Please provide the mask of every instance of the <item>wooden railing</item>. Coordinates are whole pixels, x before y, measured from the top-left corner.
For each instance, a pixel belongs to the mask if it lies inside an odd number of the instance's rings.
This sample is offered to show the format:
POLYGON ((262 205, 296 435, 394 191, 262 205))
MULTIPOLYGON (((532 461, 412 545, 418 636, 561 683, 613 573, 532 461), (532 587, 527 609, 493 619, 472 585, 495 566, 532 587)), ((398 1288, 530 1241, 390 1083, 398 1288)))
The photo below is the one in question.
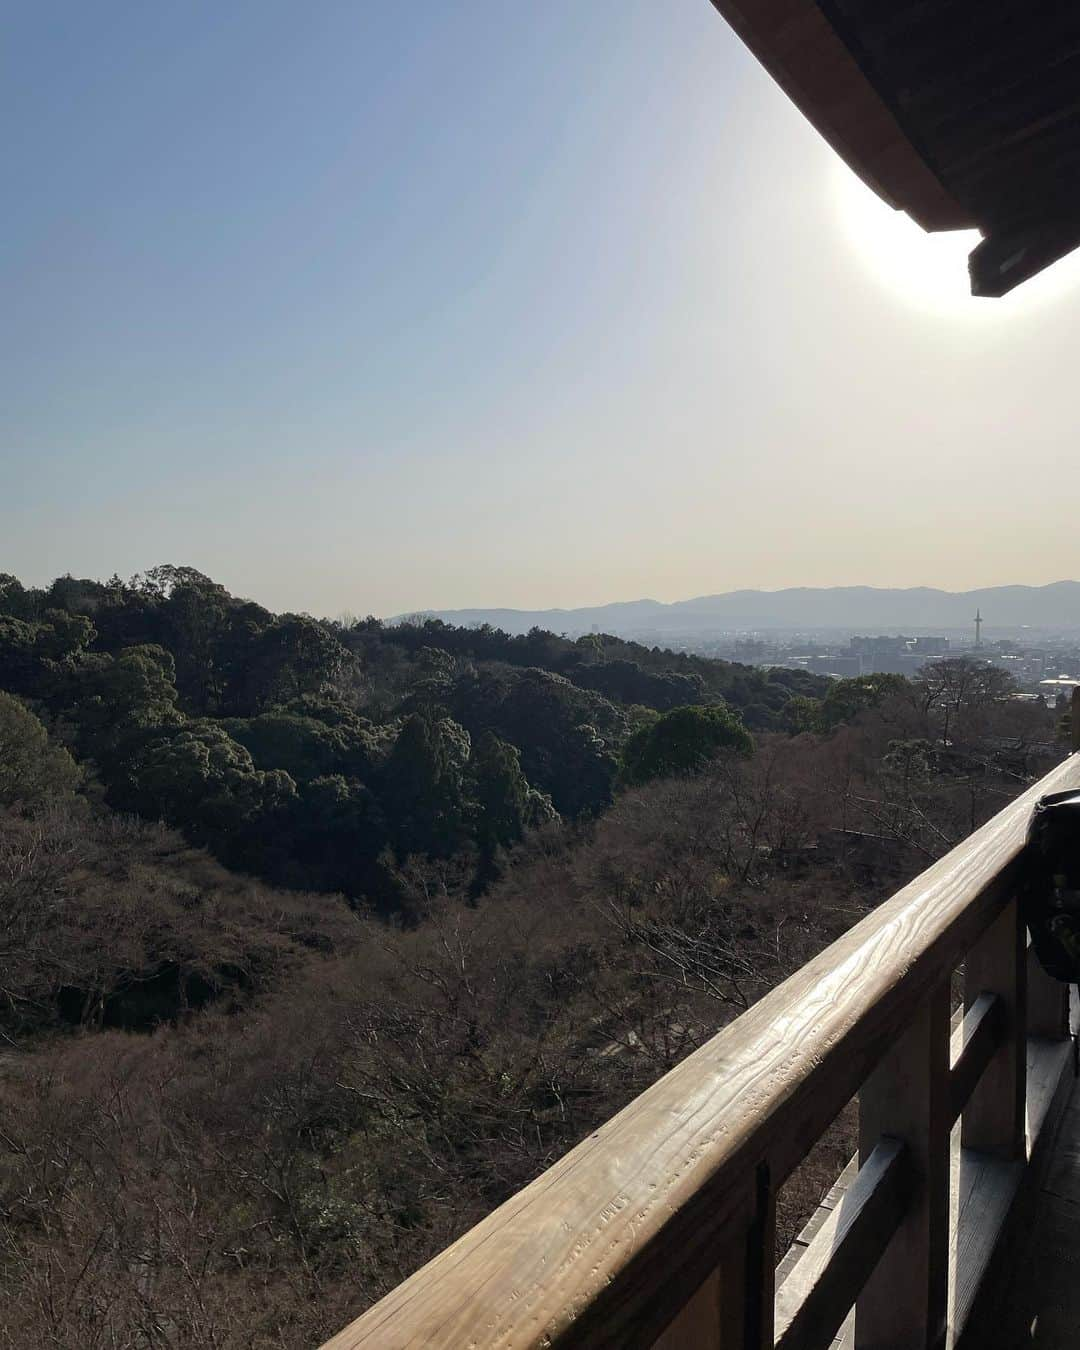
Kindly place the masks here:
POLYGON ((1014 890, 1032 807, 1043 793, 1080 786, 1080 756, 1074 755, 674 1069, 581 1144, 330 1341, 326 1350, 521 1347, 661 1347, 665 1350, 811 1350, 828 1345, 844 1323, 859 1350, 953 1345, 967 1323, 1037 1138, 1071 1070, 1065 992, 1031 961, 1014 890), (842 1109, 857 1094, 860 1120, 858 1170, 778 1289, 774 1289, 775 1193, 842 1109), (950 987, 963 965, 963 1018, 950 1016, 950 987))

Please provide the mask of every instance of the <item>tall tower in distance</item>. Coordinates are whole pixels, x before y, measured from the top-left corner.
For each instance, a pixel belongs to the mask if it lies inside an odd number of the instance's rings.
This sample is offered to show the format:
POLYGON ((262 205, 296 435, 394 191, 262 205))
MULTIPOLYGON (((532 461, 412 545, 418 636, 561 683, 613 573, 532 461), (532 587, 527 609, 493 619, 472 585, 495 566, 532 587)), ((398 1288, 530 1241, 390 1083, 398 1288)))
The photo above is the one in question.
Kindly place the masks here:
POLYGON ((981 609, 978 609, 974 620, 975 628, 975 650, 981 650, 981 628, 982 624, 981 613, 981 609))

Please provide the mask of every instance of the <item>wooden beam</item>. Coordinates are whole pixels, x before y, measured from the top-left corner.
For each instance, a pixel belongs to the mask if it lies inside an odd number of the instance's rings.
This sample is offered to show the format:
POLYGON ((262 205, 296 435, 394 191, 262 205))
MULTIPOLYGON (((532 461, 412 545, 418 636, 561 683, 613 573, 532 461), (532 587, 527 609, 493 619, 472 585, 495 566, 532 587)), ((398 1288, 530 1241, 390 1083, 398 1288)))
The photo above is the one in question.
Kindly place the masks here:
POLYGON ((899 1226, 906 1205, 905 1146, 897 1139, 884 1139, 876 1145, 776 1294, 776 1350, 820 1350, 833 1339, 855 1302, 857 1296, 899 1226))
POLYGON ((913 1014, 908 1028, 860 1091, 860 1164, 868 1161, 883 1134, 904 1141, 910 1166, 907 1211, 856 1301, 855 1350, 933 1350, 944 1338, 947 1318, 949 1248, 949 981, 945 977, 913 1014))
POLYGON ((797 107, 861 179, 894 208, 904 210, 926 230, 947 230, 974 227, 977 223, 970 210, 950 193, 933 171, 814 0, 712 0, 716 8, 797 107))
MULTIPOLYGON (((1080 243, 1080 221, 1040 224, 1016 232, 992 233, 982 240, 969 256, 969 271, 972 295, 982 297, 999 298, 1075 249, 1080 243)), ((1073 750, 1080 749, 1075 730, 1077 723, 1074 711, 1073 750)))

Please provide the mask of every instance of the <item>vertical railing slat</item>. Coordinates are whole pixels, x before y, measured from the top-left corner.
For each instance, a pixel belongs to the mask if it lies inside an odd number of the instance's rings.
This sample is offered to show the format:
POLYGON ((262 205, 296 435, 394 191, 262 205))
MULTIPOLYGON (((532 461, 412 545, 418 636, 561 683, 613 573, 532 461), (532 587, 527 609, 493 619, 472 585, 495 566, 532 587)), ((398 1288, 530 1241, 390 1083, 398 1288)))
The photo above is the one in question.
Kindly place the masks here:
POLYGON ((924 1350, 939 1345, 946 1327, 948 1280, 949 1136, 949 983, 945 979, 924 1000, 903 1034, 884 1057, 860 1091, 860 1163, 864 1162, 882 1137, 895 1137, 906 1145, 911 1165, 911 1191, 906 1214, 856 1303, 855 1344, 858 1350, 924 1350))
POLYGON ((755 1194, 747 1199, 746 1219, 718 1257, 718 1265, 655 1343, 652 1350, 774 1350, 775 1196, 766 1164, 757 1168, 755 1194))
POLYGON ((708 1276, 698 1290, 654 1344, 653 1350, 690 1350, 698 1347, 702 1350, 722 1350, 721 1297, 721 1273, 719 1268, 708 1276))
POLYGON ((776 1197, 769 1166, 762 1162, 756 1174, 755 1218, 748 1235, 746 1266, 747 1292, 747 1322, 744 1339, 747 1350, 773 1350, 775 1317, 775 1285, 776 1197))
POLYGON ((748 1306, 754 1292, 749 1288, 748 1239, 745 1232, 726 1246, 717 1266, 654 1344, 653 1350, 750 1350, 748 1306))
POLYGON ((964 987, 965 1008, 969 1008, 983 992, 997 995, 1004 1020, 1003 1040, 972 1093, 962 1115, 962 1146, 1012 1159, 1023 1156, 1025 1147, 1026 1043, 1026 976, 1027 972, 1026 935, 1016 899, 1011 901, 971 948, 965 960, 964 987))

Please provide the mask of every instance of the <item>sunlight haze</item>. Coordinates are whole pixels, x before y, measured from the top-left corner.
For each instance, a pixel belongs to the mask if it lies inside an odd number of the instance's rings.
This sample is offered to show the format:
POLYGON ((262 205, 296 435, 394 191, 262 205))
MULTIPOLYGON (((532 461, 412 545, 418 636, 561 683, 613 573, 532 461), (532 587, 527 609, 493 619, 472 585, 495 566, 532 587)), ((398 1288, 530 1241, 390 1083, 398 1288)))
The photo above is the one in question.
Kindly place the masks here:
POLYGON ((168 562, 189 564, 273 608, 384 614, 426 608, 579 606, 644 596, 669 600, 745 587, 1039 584, 1076 575, 1075 377, 1080 270, 1075 254, 1002 301, 968 297, 965 259, 974 237, 928 237, 864 189, 746 52, 706 0, 551 0, 543 6, 508 6, 501 0, 414 4, 242 2, 164 6, 48 2, 9 14, 3 85, 7 200, 0 426, 2 566, 39 585, 61 571, 100 577, 168 562))

